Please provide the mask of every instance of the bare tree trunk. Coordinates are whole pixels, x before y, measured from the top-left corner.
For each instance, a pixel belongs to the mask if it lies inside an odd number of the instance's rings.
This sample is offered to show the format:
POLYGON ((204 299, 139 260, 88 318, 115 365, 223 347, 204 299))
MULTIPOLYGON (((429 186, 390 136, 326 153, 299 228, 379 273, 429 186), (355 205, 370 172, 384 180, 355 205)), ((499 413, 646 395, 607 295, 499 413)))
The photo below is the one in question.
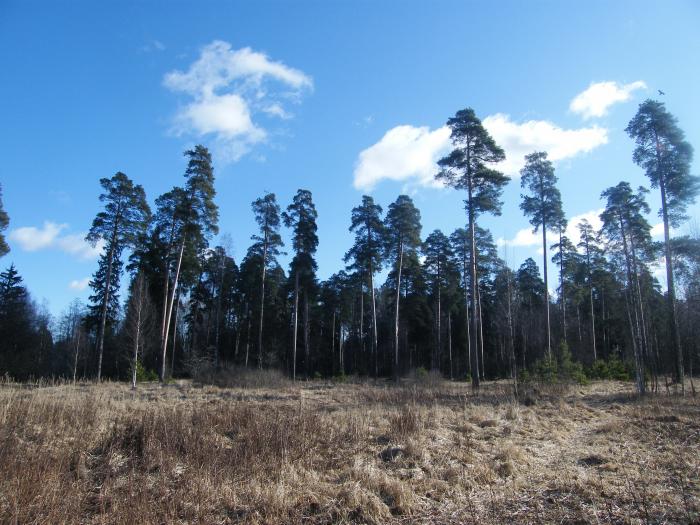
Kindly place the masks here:
POLYGON ((268 244, 268 239, 267 226, 265 229, 265 234, 263 250, 261 280, 261 291, 260 314, 259 324, 258 343, 258 369, 262 369, 263 353, 263 328, 264 310, 265 288, 265 282, 266 268, 268 244))
POLYGON ((483 326, 483 322, 481 302, 480 289, 477 282, 477 302, 478 308, 479 330, 480 361, 481 369, 480 368, 481 379, 485 379, 485 370, 484 347, 483 326))
POLYGON ((448 341, 449 363, 450 379, 453 380, 453 371, 452 350, 452 342, 451 319, 451 312, 448 312, 448 341))
POLYGON ((113 267, 113 263, 117 231, 115 226, 110 243, 110 248, 108 254, 108 266, 106 275, 104 295, 101 311, 99 330, 97 340, 98 361, 97 380, 99 382, 101 381, 104 341, 106 325, 106 321, 111 289, 111 282, 113 267))
POLYGON ((171 364, 170 373, 171 377, 174 374, 175 368, 176 346, 177 344, 177 326, 179 311, 180 303, 179 299, 180 291, 178 290, 175 296, 175 311, 173 319, 173 334, 172 341, 171 364))
POLYGON ((225 254, 221 253, 221 258, 220 265, 219 286, 216 310, 215 340, 215 364, 217 371, 220 367, 220 335, 221 313, 224 274, 225 258, 225 254))
POLYGON ((564 342, 568 343, 567 334, 566 302, 566 300, 564 273, 563 267, 564 263, 564 259, 562 243, 563 236, 562 234, 563 232, 561 226, 559 229, 559 247, 560 269, 560 284, 561 296, 560 298, 562 306, 563 330, 564 342))
POLYGON ((295 274, 294 315, 293 316, 293 338, 292 361, 292 379, 295 380, 296 378, 296 364, 298 326, 298 307, 299 285, 299 281, 298 270, 295 274))
MULTIPOLYGON (((684 370, 683 353, 680 338, 676 309, 674 276, 673 273, 672 254, 670 240, 670 233, 666 189, 666 180, 663 168, 659 170, 659 186, 661 194, 662 208, 662 213, 664 228, 665 259, 667 283, 667 294, 669 321, 669 326, 672 336, 672 343, 675 355, 674 381, 680 384, 681 388, 681 393, 684 394, 684 370)), ((657 135, 656 140, 656 149, 657 161, 660 169, 661 159, 661 146, 657 135)))
POLYGON ((138 296, 136 308, 136 332, 134 337, 132 375, 132 389, 136 389, 138 358, 138 353, 141 334, 141 323, 143 304, 143 273, 139 272, 137 279, 138 292, 138 296))
POLYGON ((305 358, 305 373, 307 378, 310 377, 311 372, 310 351, 310 347, 309 316, 308 297, 307 292, 305 289, 303 294, 304 310, 304 336, 305 358))
POLYGON ((332 346, 331 350, 331 354, 333 361, 331 362, 335 362, 335 332, 336 316, 336 312, 334 308, 332 320, 331 340, 332 346))
POLYGON ((179 278, 186 240, 187 239, 183 236, 180 246, 177 265, 169 303, 166 307, 167 308, 166 325, 162 347, 162 364, 160 382, 164 382, 166 378, 166 364, 167 346, 169 334, 171 317, 179 278))
POLYGON ((370 257, 369 268, 369 273, 372 304, 372 316, 373 334, 372 349, 374 361, 374 377, 377 378, 378 374, 378 347, 377 326, 376 303, 374 286, 373 279, 373 270, 371 258, 370 257))
POLYGON ((247 328, 246 332, 245 355, 245 367, 248 368, 249 356, 250 337, 251 325, 251 315, 250 308, 246 307, 247 313, 247 328))
POLYGON ((551 342, 550 308, 549 301, 548 276, 547 255, 546 230, 546 222, 544 219, 542 223, 543 241, 543 268, 545 291, 546 321, 547 343, 547 354, 549 359, 552 359, 551 342))
POLYGON ((78 361, 80 341, 80 337, 81 333, 80 327, 78 325, 77 334, 77 338, 76 342, 74 355, 73 372, 73 384, 76 384, 78 361))
POLYGON ((399 372, 399 313, 400 293, 403 257, 403 242, 399 241, 399 262, 397 276, 396 304, 395 307, 395 345, 394 368, 394 378, 398 382, 399 372))

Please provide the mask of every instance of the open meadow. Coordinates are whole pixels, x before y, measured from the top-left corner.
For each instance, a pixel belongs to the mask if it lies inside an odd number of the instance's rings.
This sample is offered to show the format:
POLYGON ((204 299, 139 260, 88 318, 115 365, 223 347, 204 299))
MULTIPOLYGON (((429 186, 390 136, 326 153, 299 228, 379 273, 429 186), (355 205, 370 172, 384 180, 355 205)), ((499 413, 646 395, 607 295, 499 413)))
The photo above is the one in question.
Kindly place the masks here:
POLYGON ((697 398, 661 394, 640 399, 633 395, 633 384, 600 381, 587 386, 532 389, 519 404, 513 401, 508 383, 489 382, 475 396, 468 385, 425 378, 397 386, 389 382, 288 382, 270 375, 239 387, 207 386, 181 381, 166 386, 143 384, 135 391, 119 383, 35 386, 6 383, 0 389, 0 523, 648 523, 691 523, 700 520, 700 405, 697 398))

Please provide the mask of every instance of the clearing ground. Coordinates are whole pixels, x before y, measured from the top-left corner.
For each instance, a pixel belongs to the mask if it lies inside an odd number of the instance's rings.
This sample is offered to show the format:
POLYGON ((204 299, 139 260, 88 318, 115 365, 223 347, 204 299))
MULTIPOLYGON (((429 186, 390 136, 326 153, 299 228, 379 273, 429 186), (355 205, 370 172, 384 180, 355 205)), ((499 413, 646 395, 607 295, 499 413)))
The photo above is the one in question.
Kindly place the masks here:
POLYGON ((223 388, 182 381, 170 385, 144 384, 134 392, 126 385, 113 383, 31 387, 12 383, 0 385, 0 523, 10 523, 476 523, 697 523, 700 519, 700 405, 697 398, 659 395, 636 399, 630 383, 600 382, 580 387, 532 390, 524 403, 513 402, 507 383, 487 383, 476 396, 466 384, 425 380, 397 386, 387 382, 284 382, 269 387, 223 388))

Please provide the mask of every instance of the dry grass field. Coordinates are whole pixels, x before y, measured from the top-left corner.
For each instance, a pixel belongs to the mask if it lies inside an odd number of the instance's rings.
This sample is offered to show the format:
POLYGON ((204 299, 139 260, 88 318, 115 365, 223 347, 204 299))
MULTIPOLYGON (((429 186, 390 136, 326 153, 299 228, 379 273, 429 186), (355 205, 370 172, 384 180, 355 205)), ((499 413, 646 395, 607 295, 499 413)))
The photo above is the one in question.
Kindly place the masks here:
POLYGON ((631 384, 600 382, 587 386, 532 391, 525 405, 513 402, 506 383, 488 383, 474 396, 467 384, 430 381, 397 386, 386 382, 329 383, 320 381, 294 384, 279 380, 275 386, 216 387, 179 382, 163 387, 156 384, 141 385, 134 393, 124 384, 33 386, 4 383, 0 388, 0 523, 113 523, 117 524, 206 523, 696 523, 700 521, 700 405, 696 398, 659 395, 641 400, 633 396, 631 384))

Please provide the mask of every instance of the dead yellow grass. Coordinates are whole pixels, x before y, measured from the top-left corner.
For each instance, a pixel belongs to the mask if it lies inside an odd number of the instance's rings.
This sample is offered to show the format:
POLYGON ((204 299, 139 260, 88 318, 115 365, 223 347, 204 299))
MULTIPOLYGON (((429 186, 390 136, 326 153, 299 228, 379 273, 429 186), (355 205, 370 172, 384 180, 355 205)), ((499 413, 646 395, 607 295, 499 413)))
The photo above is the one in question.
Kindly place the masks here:
POLYGON ((302 523, 690 523, 700 521, 700 407, 695 399, 665 396, 637 399, 625 383, 598 383, 565 391, 529 393, 528 407, 514 402, 505 383, 489 383, 475 396, 466 384, 431 382, 427 384, 373 382, 341 385, 321 382, 282 384, 276 388, 225 388, 180 382, 169 386, 143 385, 135 392, 121 384, 45 386, 0 385, 0 523, 302 523))

